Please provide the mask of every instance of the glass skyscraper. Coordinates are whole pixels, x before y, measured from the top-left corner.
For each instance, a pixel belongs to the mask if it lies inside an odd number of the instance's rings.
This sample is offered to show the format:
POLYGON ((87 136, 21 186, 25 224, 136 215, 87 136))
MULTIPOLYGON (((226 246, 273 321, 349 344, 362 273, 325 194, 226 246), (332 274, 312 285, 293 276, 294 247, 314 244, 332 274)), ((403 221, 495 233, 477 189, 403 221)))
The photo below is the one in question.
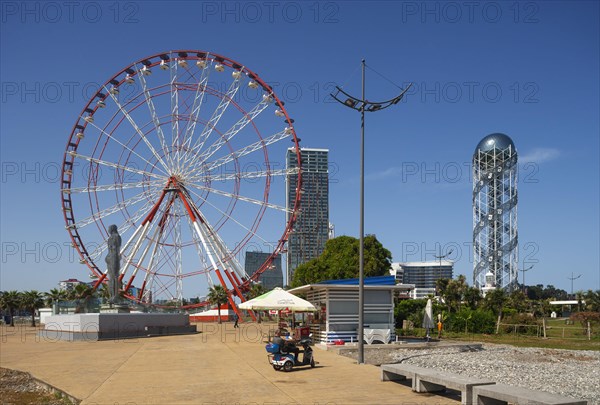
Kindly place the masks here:
MULTIPOLYGON (((319 256, 323 252, 325 244, 328 239, 329 225, 329 203, 328 150, 324 149, 301 148, 302 190, 300 205, 300 214, 288 238, 287 257, 287 283, 291 284, 294 270, 301 264, 319 256)), ((286 187, 288 218, 296 195, 297 179, 295 175, 287 175, 286 187)), ((286 157, 286 166, 288 170, 297 168, 295 148, 289 148, 286 157)))
MULTIPOLYGON (((282 270, 281 255, 276 255, 273 260, 270 267, 265 270, 258 278, 266 291, 269 291, 276 287, 283 287, 283 274, 282 270)), ((267 260, 271 255, 271 253, 265 252, 257 252, 247 251, 245 254, 245 272, 250 275, 254 274, 267 260)))

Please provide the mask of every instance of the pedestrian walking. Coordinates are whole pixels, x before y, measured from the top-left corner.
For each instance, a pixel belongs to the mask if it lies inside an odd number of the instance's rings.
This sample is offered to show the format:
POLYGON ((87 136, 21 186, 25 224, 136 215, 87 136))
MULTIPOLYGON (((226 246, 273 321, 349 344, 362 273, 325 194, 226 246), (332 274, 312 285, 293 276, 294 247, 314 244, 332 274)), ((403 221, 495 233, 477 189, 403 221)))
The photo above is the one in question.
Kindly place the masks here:
POLYGON ((234 328, 239 328, 238 321, 239 321, 239 317, 237 313, 234 313, 234 328))

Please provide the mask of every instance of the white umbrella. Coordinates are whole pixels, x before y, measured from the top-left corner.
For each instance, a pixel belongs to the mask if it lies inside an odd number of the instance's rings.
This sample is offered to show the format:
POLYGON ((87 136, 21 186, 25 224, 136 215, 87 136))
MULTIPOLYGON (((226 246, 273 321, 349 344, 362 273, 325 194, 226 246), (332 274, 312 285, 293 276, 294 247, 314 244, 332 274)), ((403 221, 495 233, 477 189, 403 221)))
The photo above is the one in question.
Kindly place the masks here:
POLYGON ((238 308, 246 310, 283 310, 287 309, 293 312, 312 312, 317 311, 316 307, 309 302, 294 295, 278 287, 258 297, 240 304, 238 308))
POLYGON ((434 326, 433 316, 432 303, 431 299, 428 299, 425 309, 422 326, 424 328, 426 328, 427 336, 429 339, 429 330, 433 328, 434 326))

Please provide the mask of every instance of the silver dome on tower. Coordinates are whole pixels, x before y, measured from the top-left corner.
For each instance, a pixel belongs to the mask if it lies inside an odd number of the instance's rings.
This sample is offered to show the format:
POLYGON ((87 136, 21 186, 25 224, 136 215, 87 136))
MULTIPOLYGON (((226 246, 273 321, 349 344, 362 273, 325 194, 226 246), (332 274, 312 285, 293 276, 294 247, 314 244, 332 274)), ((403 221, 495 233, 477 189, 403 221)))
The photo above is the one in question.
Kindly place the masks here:
POLYGON ((514 143, 510 137, 501 133, 494 133, 485 137, 478 143, 473 156, 473 233, 474 259, 473 282, 476 287, 481 288, 486 287, 486 274, 493 274, 496 288, 503 288, 510 291, 516 287, 518 271, 517 193, 517 153, 514 143))
POLYGON ((495 149, 502 150, 512 149, 516 154, 516 151, 514 143, 510 137, 502 133, 493 133, 483 138, 479 143, 476 148, 475 153, 478 151, 489 152, 495 149))

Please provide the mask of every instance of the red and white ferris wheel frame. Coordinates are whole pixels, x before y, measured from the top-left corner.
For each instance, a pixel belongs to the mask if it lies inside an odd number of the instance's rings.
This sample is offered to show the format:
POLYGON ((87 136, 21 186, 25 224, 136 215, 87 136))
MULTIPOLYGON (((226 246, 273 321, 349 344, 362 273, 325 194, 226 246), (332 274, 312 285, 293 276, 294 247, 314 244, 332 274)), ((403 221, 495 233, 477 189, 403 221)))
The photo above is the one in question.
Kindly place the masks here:
MULTIPOLYGON (((139 73, 135 67, 141 64, 150 68, 160 65, 162 60, 169 62, 184 60, 194 62, 203 60, 208 63, 218 63, 245 74, 262 88, 266 95, 270 96, 283 116, 291 135, 298 167, 295 197, 290 214, 282 235, 267 260, 247 280, 240 280, 233 271, 222 269, 231 287, 227 283, 218 268, 214 269, 220 282, 228 293, 230 303, 232 303, 232 294, 244 301, 243 293, 248 291, 263 272, 270 268, 275 257, 284 251, 287 240, 300 211, 302 177, 299 141, 293 123, 282 101, 268 84, 255 73, 243 65, 227 57, 206 51, 192 50, 173 50, 143 58, 122 69, 104 83, 83 108, 72 128, 63 158, 61 174, 61 205, 66 226, 74 248, 80 256, 80 263, 85 263, 94 276, 98 278, 97 286, 106 278, 106 271, 102 271, 90 256, 77 229, 70 192, 73 176, 73 172, 77 151, 82 138, 77 135, 85 132, 89 123, 83 117, 94 115, 99 108, 98 103, 106 100, 111 96, 103 90, 110 86, 119 87, 125 82, 127 76, 134 77, 139 73)), ((185 195, 181 194, 190 218, 198 218, 199 212, 187 202, 185 195)), ((152 221, 164 194, 143 221, 152 221)), ((108 236, 107 228, 100 220, 97 226, 108 236)), ((205 86, 204 90, 218 97, 218 93, 205 86)), ((230 100, 243 114, 247 113, 232 100, 230 100)), ((268 182, 265 191, 265 200, 268 195, 269 187, 268 182)), ((267 207, 263 207, 261 217, 267 207)), ((144 103, 143 99, 136 107, 144 103)), ((136 300, 140 297, 128 297, 136 300)), ((132 284, 129 280, 127 287, 132 284)))

